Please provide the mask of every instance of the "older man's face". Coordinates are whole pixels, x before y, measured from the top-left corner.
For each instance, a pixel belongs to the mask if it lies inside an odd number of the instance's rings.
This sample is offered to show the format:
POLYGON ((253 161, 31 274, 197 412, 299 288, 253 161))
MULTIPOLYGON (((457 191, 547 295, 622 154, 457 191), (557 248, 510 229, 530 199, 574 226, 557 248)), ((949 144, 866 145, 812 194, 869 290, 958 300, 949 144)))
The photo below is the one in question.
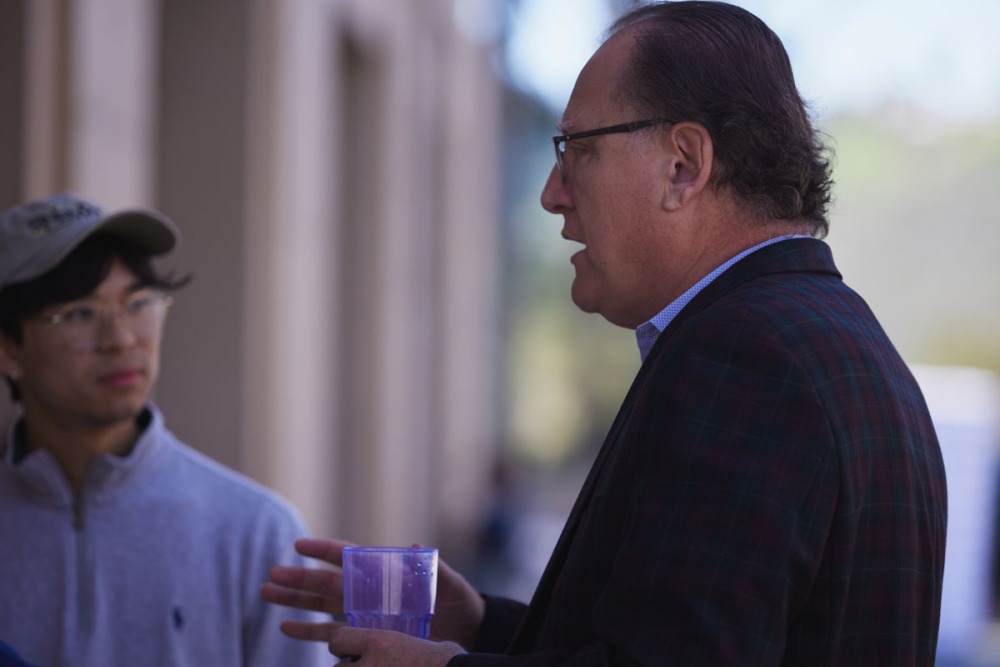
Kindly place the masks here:
MULTIPOLYGON (((662 204, 665 161, 656 128, 635 134, 619 133, 567 141, 565 155, 566 179, 564 183, 558 168, 553 167, 541 197, 544 209, 564 216, 563 237, 584 245, 571 259, 577 273, 571 290, 574 303, 585 312, 598 312, 614 324, 634 328, 667 305, 661 302, 662 284, 657 288, 658 263, 663 264, 662 204)), ((612 91, 625 70, 633 39, 629 32, 616 34, 596 52, 580 74, 560 124, 562 133, 574 133, 644 119, 636 117, 636 112, 623 107, 612 91)))

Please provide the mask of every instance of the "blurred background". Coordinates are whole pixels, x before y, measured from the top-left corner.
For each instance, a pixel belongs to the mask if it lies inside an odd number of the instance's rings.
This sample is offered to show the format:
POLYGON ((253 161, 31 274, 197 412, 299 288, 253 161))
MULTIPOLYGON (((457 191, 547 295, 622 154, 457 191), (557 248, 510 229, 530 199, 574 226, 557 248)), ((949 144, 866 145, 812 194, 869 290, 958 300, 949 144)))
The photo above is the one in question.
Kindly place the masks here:
MULTIPOLYGON (((195 279, 178 297, 168 322, 157 399, 172 430, 194 447, 276 489, 300 507, 314 533, 366 543, 432 543, 481 587, 528 598, 589 465, 640 362, 633 333, 576 311, 569 299, 572 245, 560 238, 561 220, 542 211, 537 200, 553 161, 550 137, 578 73, 613 17, 636 2, 604 0, 2 0, 0 9, 0 208, 69 188, 112 210, 145 205, 165 211, 184 230, 183 246, 166 264, 195 279)), ((990 0, 926 3, 915 0, 741 0, 782 36, 802 90, 835 153, 835 199, 828 238, 846 280, 868 300, 922 384, 938 426, 949 473, 950 521, 940 664, 999 665, 996 634, 996 485, 1000 424, 1000 224, 1000 39, 1000 3, 990 0)))

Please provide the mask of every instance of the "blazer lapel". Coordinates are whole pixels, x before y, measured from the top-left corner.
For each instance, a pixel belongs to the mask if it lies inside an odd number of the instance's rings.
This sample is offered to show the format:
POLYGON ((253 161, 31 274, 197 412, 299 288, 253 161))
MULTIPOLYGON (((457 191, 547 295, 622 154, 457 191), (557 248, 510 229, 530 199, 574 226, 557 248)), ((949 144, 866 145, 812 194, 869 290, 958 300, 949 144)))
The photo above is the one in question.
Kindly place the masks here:
POLYGON ((532 597, 531 601, 508 650, 511 655, 527 653, 534 646, 535 637, 548 611, 551 595, 577 531, 583 514, 589 504, 595 488, 623 425, 627 422, 634 403, 633 397, 645 376, 643 372, 644 364, 634 380, 579 493, 561 534, 532 597))

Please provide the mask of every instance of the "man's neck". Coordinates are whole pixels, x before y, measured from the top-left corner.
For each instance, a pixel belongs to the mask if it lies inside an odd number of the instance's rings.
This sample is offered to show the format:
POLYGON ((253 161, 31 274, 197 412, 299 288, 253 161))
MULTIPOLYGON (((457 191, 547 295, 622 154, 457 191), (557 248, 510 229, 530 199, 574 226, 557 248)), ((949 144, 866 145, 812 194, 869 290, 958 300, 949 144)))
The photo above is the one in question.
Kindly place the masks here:
POLYGON ((686 235, 687 241, 683 255, 689 259, 685 275, 675 286, 678 290, 670 300, 678 296, 720 264, 746 250, 771 239, 791 234, 808 234, 808 226, 805 220, 761 219, 743 203, 727 192, 712 191, 704 193, 683 218, 682 227, 687 229, 686 235))

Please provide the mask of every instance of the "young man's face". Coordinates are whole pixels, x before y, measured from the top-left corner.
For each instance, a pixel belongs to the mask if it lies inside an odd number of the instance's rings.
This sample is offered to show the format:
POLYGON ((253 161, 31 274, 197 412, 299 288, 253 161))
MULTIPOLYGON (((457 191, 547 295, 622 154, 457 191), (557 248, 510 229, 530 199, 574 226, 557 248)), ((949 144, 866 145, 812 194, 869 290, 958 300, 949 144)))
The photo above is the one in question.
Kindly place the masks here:
POLYGON ((52 306, 23 323, 23 340, 19 346, 3 338, 4 350, 18 371, 18 386, 26 419, 30 425, 34 420, 45 421, 60 428, 90 430, 113 427, 134 419, 142 410, 158 375, 162 322, 152 329, 140 327, 138 336, 124 315, 123 307, 140 292, 136 276, 119 259, 115 259, 109 274, 89 297, 69 303, 52 306), (113 312, 116 316, 105 319, 100 317, 99 333, 91 346, 72 346, 61 326, 41 319, 77 306, 94 306, 91 312, 113 312))

